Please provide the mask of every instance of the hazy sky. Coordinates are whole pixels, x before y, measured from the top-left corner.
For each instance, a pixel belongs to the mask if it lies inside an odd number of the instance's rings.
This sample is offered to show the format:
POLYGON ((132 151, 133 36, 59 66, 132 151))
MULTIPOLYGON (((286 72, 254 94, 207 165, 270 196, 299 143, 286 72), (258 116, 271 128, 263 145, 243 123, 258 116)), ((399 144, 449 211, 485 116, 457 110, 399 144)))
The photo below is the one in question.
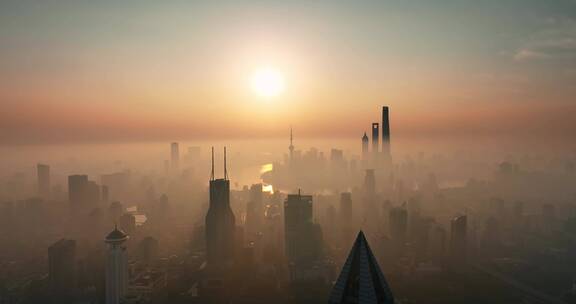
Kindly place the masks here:
POLYGON ((393 136, 540 136, 573 139, 576 129, 576 0, 442 1, 424 0, 334 1, 101 1, 0 0, 0 143, 27 143, 138 140, 158 140, 284 136, 292 124, 300 136, 360 137, 372 120, 379 121, 379 105, 391 105, 393 136), (281 96, 265 99, 255 94, 249 84, 255 69, 270 65, 285 74, 286 90, 281 96))

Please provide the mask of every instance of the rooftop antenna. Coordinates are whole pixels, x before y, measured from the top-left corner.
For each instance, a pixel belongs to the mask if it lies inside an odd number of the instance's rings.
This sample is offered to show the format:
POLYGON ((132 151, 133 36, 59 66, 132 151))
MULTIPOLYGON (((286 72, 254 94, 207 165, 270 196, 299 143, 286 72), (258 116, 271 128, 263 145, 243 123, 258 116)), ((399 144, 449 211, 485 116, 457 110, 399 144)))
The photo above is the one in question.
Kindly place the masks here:
POLYGON ((214 147, 212 147, 211 150, 211 176, 210 180, 213 181, 214 179, 214 147))
POLYGON ((226 157, 226 147, 224 147, 224 179, 226 180, 228 179, 227 172, 226 157))

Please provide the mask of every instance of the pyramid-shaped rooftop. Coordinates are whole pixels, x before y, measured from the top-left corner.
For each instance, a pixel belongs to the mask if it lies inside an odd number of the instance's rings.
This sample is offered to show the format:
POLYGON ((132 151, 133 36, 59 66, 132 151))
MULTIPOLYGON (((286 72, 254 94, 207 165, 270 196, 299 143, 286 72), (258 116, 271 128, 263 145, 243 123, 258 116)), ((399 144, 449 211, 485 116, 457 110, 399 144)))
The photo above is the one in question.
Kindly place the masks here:
POLYGON ((394 303, 394 299, 391 291, 362 231, 360 231, 341 271, 337 281, 331 292, 329 302, 331 304, 351 303, 368 304, 385 304, 394 303))

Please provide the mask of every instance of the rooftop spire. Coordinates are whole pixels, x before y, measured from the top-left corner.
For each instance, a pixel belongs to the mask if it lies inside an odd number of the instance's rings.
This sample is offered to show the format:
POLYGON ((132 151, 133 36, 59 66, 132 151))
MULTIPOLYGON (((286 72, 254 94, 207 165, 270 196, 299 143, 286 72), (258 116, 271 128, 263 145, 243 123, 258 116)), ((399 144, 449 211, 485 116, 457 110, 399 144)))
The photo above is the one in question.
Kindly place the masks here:
POLYGON ((354 303, 390 304, 394 303, 394 298, 389 286, 374 256, 362 231, 360 231, 348 256, 343 266, 339 276, 331 292, 329 304, 354 303))

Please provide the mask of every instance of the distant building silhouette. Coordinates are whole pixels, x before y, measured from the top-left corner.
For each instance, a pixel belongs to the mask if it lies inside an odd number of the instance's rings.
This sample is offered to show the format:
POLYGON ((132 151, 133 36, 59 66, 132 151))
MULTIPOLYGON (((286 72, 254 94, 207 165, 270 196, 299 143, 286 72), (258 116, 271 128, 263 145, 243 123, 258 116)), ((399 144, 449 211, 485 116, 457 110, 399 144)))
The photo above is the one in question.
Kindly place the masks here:
POLYGON ((107 199, 118 200, 124 200, 127 198, 127 194, 130 182, 130 171, 123 171, 121 172, 117 172, 106 174, 101 175, 101 184, 107 187, 107 199))
POLYGON ((321 269, 319 262, 322 254, 322 233, 320 225, 313 223, 313 200, 311 195, 301 195, 300 192, 297 194, 289 194, 286 199, 284 205, 285 243, 285 249, 290 271, 290 280, 293 282, 318 278, 322 276, 319 271, 314 271, 321 269))
POLYGON ((115 201, 111 203, 108 209, 110 220, 111 218, 112 222, 117 222, 120 218, 124 212, 124 207, 121 202, 117 201, 115 201))
POLYGON ((44 198, 48 198, 50 194, 50 166, 43 164, 39 164, 38 163, 37 168, 38 193, 40 197, 44 198))
POLYGON ((124 213, 119 219, 119 225, 121 230, 125 232, 129 235, 131 235, 135 232, 136 226, 136 219, 134 215, 130 213, 124 213))
POLYGON ((455 262, 462 262, 466 260, 467 252, 467 216, 465 215, 455 216, 451 221, 451 234, 450 245, 452 260, 455 262))
POLYGON ((289 159, 290 163, 292 163, 294 159, 294 150, 295 148, 293 144, 293 131, 291 126, 290 131, 290 138, 289 155, 289 159))
POLYGON ((303 195, 299 194, 289 194, 286 199, 284 205, 285 229, 285 245, 286 255, 289 261, 298 263, 311 261, 317 258, 319 254, 317 241, 319 236, 317 235, 319 227, 313 223, 313 200, 311 195, 303 195))
POLYGON ((222 265, 228 262, 231 262, 234 256, 235 238, 235 217, 230 206, 230 183, 227 176, 226 165, 226 149, 224 149, 224 178, 220 179, 214 179, 214 153, 212 147, 212 167, 211 178, 209 186, 209 208, 206 217, 206 249, 207 261, 209 265, 222 265))
POLYGON ((96 182, 92 181, 88 181, 86 185, 86 191, 85 195, 86 195, 85 199, 88 206, 94 207, 97 206, 100 200, 100 196, 101 192, 100 187, 96 182))
POLYGON ((362 159, 363 161, 367 161, 369 157, 368 158, 369 152, 369 139, 365 131, 364 134, 362 138, 362 159))
POLYGON ((379 124, 377 123, 372 123, 372 153, 374 156, 376 159, 379 152, 379 124))
POLYGON ((128 235, 116 228, 106 236, 105 241, 108 245, 106 265, 106 287, 105 304, 120 304, 122 298, 126 293, 128 285, 128 266, 125 243, 128 238, 128 235))
POLYGON ((339 218, 338 222, 341 227, 340 231, 341 235, 340 239, 342 244, 346 244, 350 242, 354 236, 353 235, 353 229, 352 229, 354 222, 353 205, 352 200, 352 196, 350 192, 343 192, 340 196, 339 218))
POLYGON ((151 264, 158 258, 159 246, 158 240, 152 237, 148 236, 141 240, 139 244, 137 249, 138 255, 140 259, 147 264, 151 264))
POLYGON ((349 254, 337 280, 330 294, 329 304, 350 304, 354 303, 363 304, 367 303, 382 304, 394 303, 394 298, 389 286, 378 264, 362 231, 360 231, 349 254))
POLYGON ((82 204, 85 198, 88 181, 88 175, 72 175, 68 177, 68 190, 69 200, 70 204, 76 206, 82 204))
POLYGON ((350 192, 342 192, 340 196, 340 220, 345 220, 349 221, 351 219, 353 211, 352 202, 352 197, 350 192))
POLYGON ((373 197, 374 196, 376 192, 376 188, 375 171, 374 169, 368 169, 365 171, 364 188, 365 192, 367 196, 373 197))
POLYGON ((109 190, 108 186, 102 185, 101 188, 101 199, 103 203, 107 204, 109 201, 109 190))
POLYGON ((262 184, 253 184, 250 188, 249 194, 250 198, 246 206, 246 225, 245 223, 246 234, 249 238, 248 241, 252 241, 255 236, 262 228, 264 217, 264 210, 262 190, 263 189, 262 184))
POLYGON ((69 202, 73 208, 84 206, 95 207, 98 203, 100 199, 100 186, 93 181, 89 181, 87 175, 72 175, 68 177, 68 188, 69 202))
POLYGON ((403 207, 395 207, 390 210, 389 214, 390 236, 393 243, 394 248, 393 248, 396 252, 401 253, 403 248, 406 244, 408 228, 408 213, 406 209, 402 206, 403 207))
POLYGON ((382 152, 386 158, 390 156, 390 133, 389 112, 389 107, 387 106, 383 106, 382 109, 382 122, 381 126, 382 132, 382 152))
POLYGON ((179 167, 179 145, 177 142, 173 142, 172 144, 171 142, 171 159, 170 161, 172 169, 178 169, 179 167))
POLYGON ((64 239, 61 239, 48 248, 48 277, 50 290, 52 294, 59 296, 63 296, 72 294, 77 285, 76 252, 76 241, 64 239))

